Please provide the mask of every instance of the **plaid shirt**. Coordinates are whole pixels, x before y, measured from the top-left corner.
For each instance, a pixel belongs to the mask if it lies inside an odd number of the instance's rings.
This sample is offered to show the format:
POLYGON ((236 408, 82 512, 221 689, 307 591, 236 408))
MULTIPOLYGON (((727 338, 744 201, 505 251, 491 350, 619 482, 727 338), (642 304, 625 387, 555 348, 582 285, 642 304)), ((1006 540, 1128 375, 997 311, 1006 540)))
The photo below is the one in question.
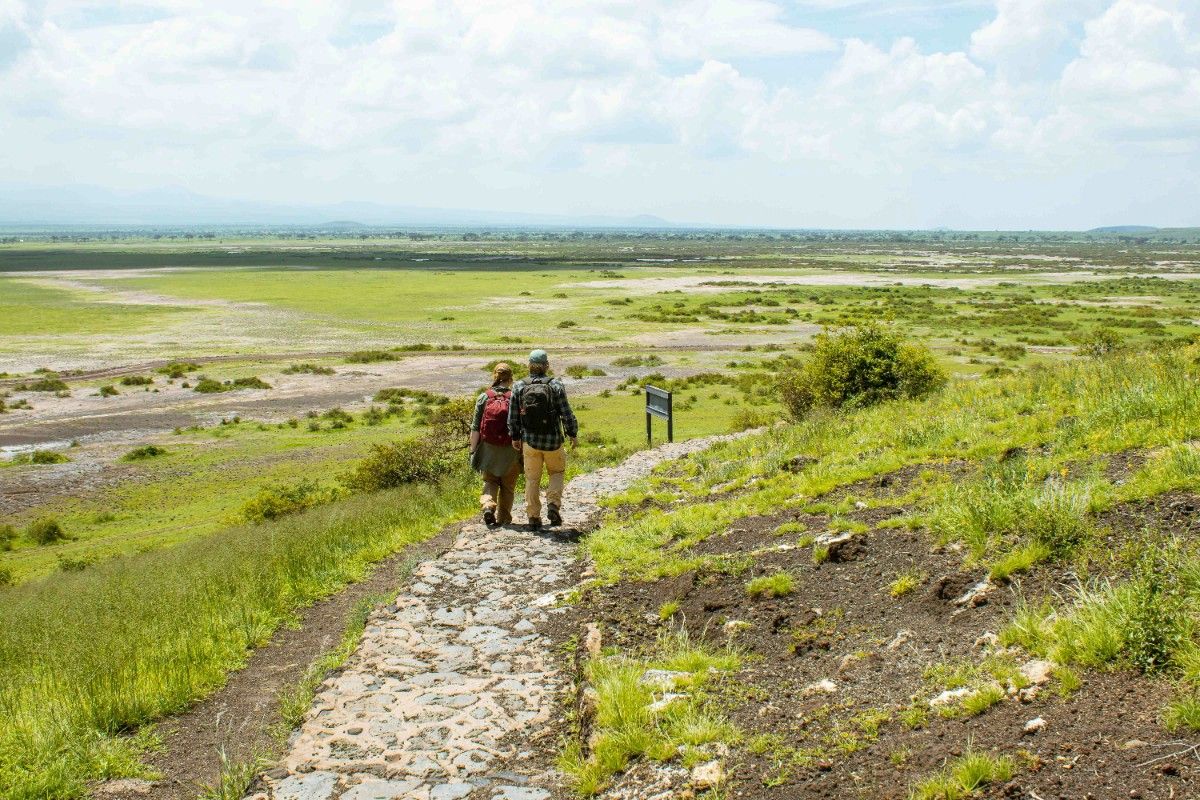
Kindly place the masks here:
POLYGON ((510 436, 515 441, 523 441, 525 445, 541 451, 555 451, 562 447, 565 438, 575 438, 578 434, 578 423, 567 399, 565 388, 559 380, 531 377, 517 382, 513 390, 513 396, 510 406, 508 424, 510 436), (552 434, 536 434, 523 431, 521 417, 521 401, 523 389, 531 382, 539 382, 548 380, 555 400, 558 422, 552 434))

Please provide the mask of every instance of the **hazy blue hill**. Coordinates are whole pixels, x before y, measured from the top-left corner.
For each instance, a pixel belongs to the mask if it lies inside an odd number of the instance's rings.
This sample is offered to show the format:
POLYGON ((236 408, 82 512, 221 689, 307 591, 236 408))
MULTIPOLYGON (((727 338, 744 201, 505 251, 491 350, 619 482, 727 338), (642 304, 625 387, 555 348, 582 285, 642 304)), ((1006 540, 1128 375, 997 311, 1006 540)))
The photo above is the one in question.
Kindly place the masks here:
POLYGON ((1157 232, 1161 229, 1151 226, 1129 225, 1121 225, 1117 226, 1108 226, 1091 229, 1088 233, 1113 234, 1144 234, 1157 232))

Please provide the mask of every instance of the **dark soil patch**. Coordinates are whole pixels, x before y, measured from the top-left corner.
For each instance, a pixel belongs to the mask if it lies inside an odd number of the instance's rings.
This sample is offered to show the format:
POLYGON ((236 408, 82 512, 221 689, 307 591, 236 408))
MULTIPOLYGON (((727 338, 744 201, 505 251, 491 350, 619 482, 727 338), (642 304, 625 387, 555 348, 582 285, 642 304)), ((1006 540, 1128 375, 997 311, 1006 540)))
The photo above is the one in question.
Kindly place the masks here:
POLYGON ((249 762, 257 755, 277 755, 281 745, 275 734, 281 722, 278 705, 279 693, 296 685, 318 656, 340 643, 354 609, 365 598, 399 592, 415 564, 442 554, 453 544, 461 525, 446 528, 433 539, 409 548, 378 563, 368 578, 299 612, 299 628, 281 628, 267 645, 254 651, 244 669, 230 675, 227 685, 186 712, 163 722, 157 728, 166 746, 148 757, 145 762, 163 777, 152 784, 148 793, 135 789, 127 792, 106 790, 101 793, 105 800, 133 800, 146 797, 156 800, 194 800, 203 785, 214 785, 220 777, 222 751, 231 763, 249 762))
POLYGON ((1118 538, 1140 532, 1178 535, 1189 539, 1200 538, 1200 494, 1181 490, 1175 490, 1150 499, 1119 505, 1100 515, 1098 521, 1100 528, 1109 530, 1109 536, 1118 538))
MULTIPOLYGON (((745 735, 730 755, 731 795, 746 800, 789 798, 906 798, 914 782, 932 774, 968 748, 1010 755, 1019 765, 1016 778, 979 796, 1061 798, 1190 797, 1200 786, 1200 761, 1186 754, 1151 765, 1144 762, 1174 752, 1157 716, 1174 691, 1169 682, 1124 672, 1083 674, 1083 687, 1071 697, 1060 696, 1054 681, 1026 700, 1011 696, 971 719, 946 719, 930 709, 926 722, 911 730, 901 720, 902 711, 921 707, 947 687, 928 672, 934 665, 978 664, 995 654, 1015 666, 1030 658, 1022 653, 997 651, 990 636, 1010 620, 1019 595, 1033 600, 1067 589, 1076 580, 1069 567, 1049 565, 993 589, 979 605, 964 607, 955 602, 985 577, 983 568, 964 569, 962 553, 932 547, 926 534, 895 528, 876 528, 848 539, 834 558, 815 564, 811 547, 797 547, 795 534, 779 537, 773 532, 784 521, 801 520, 814 533, 823 533, 828 517, 783 513, 741 520, 693 548, 692 553, 754 555, 750 569, 698 571, 650 582, 625 582, 587 592, 581 603, 562 616, 551 635, 563 642, 590 621, 602 624, 605 643, 631 652, 646 651, 667 628, 678 627, 718 644, 732 639, 746 655, 742 670, 721 689, 728 715, 745 735), (781 571, 792 573, 798 589, 786 597, 754 599, 746 591, 747 580, 781 571), (918 588, 897 598, 888 591, 897 576, 908 571, 924 576, 918 588), (667 600, 679 603, 677 614, 664 624, 656 612, 667 600), (1024 734, 1024 724, 1040 715, 1047 724, 1039 733, 1024 734), (751 748, 760 734, 773 738, 751 748)), ((1175 493, 1110 516, 1106 521, 1119 536, 1151 519, 1164 526, 1197 526, 1195 495, 1175 493)), ((871 525, 902 509, 869 509, 856 513, 871 525)))

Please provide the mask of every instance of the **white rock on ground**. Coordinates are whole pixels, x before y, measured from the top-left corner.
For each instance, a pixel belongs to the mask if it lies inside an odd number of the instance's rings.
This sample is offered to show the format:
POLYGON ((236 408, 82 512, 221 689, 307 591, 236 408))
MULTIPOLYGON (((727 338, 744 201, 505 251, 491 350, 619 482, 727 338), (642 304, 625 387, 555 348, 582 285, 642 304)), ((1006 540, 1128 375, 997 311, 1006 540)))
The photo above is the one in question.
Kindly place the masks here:
MULTIPOLYGON (((566 589, 576 547, 568 541, 515 528, 488 530, 481 522, 464 525, 453 547, 439 558, 424 563, 414 572, 413 582, 391 607, 377 610, 369 620, 361 642, 341 673, 324 684, 300 729, 292 737, 281 769, 264 778, 253 800, 457 800, 471 794, 489 800, 547 800, 556 781, 553 775, 531 773, 516 743, 526 748, 557 711, 555 701, 564 679, 553 670, 549 642, 535 632, 566 589)), ((639 452, 620 465, 577 477, 565 489, 563 504, 564 528, 579 527, 597 512, 600 497, 622 491, 663 461, 699 451, 726 437, 710 437, 639 452)))

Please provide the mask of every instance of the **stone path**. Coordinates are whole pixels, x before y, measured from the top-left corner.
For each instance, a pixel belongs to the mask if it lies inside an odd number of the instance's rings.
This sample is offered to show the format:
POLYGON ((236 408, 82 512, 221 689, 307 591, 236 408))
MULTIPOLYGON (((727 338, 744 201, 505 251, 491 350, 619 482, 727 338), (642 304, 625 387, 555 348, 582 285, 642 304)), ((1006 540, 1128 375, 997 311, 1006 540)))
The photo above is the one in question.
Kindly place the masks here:
MULTIPOLYGON (((418 567, 406 591, 394 603, 373 613, 358 649, 340 674, 325 684, 299 731, 292 736, 286 758, 258 782, 250 800, 461 800, 547 800, 555 776, 522 770, 524 749, 547 731, 562 684, 552 665, 547 640, 536 632, 569 588, 569 569, 575 558, 574 546, 565 536, 531 534, 519 526, 489 531, 482 523, 466 524, 449 552, 418 567)), ((704 449, 723 437, 710 437, 639 452, 618 466, 577 477, 566 487, 563 504, 564 530, 583 527, 596 513, 599 498, 623 490, 663 461, 704 449)))

